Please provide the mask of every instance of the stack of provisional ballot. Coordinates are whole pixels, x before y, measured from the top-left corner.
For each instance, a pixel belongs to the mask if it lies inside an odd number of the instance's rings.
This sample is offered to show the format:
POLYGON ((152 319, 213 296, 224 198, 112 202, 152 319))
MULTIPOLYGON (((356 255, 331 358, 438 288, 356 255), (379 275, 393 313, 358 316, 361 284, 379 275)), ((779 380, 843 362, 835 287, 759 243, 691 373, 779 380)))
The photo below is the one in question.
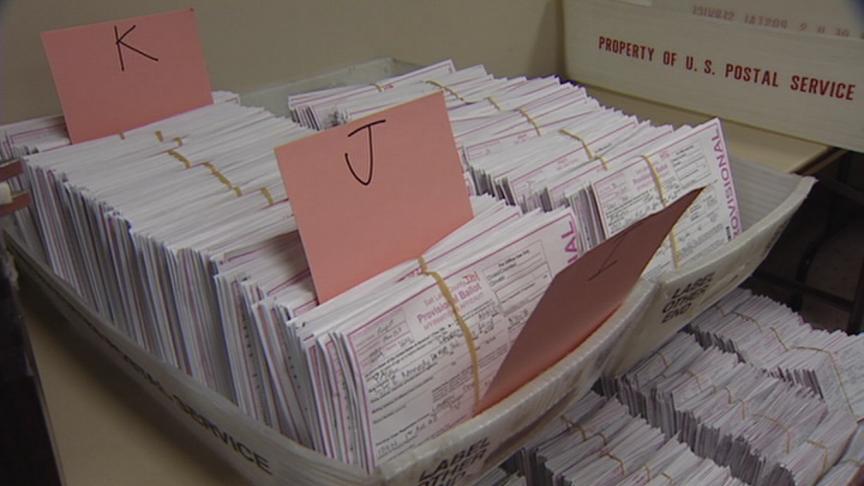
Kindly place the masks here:
POLYGON ((739 289, 704 313, 656 352, 620 377, 600 380, 603 396, 589 392, 515 455, 509 464, 527 478, 528 485, 690 485, 839 486, 852 484, 864 469, 864 426, 858 425, 864 383, 860 378, 864 337, 811 329, 799 316, 780 304, 739 289), (819 372, 826 365, 833 376, 819 372))
MULTIPOLYGON (((552 78, 495 78, 479 66, 459 71, 448 61, 370 85, 342 87, 294 96, 289 101, 293 121, 235 103, 230 96, 217 97, 217 102, 119 135, 70 145, 55 127, 33 136, 25 125, 7 126, 3 154, 25 154, 26 177, 17 183, 34 194, 33 208, 15 217, 24 238, 90 307, 145 349, 236 403, 243 412, 322 454, 370 470, 471 418, 532 312, 556 275, 594 248, 697 188, 704 188, 663 243, 647 269, 654 276, 713 251, 740 233, 741 227, 721 125, 716 119, 696 127, 658 126, 600 105, 581 88, 552 78), (422 257, 395 266, 325 302, 318 300, 304 249, 273 150, 314 132, 435 93, 443 94, 469 192, 473 218, 423 252, 422 257)), ((791 371, 797 380, 830 380, 817 356, 791 371)))

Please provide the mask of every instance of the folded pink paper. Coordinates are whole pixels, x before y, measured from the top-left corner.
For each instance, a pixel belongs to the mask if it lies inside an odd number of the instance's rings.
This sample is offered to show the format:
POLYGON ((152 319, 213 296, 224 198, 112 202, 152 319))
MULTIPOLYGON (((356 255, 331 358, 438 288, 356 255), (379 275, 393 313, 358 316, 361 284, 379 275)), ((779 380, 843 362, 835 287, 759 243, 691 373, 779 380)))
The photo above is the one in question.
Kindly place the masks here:
POLYGON ((624 301, 658 248, 683 213, 702 190, 698 189, 690 192, 664 209, 634 224, 590 251, 562 271, 555 277, 517 338, 477 408, 478 413, 498 402, 564 357, 592 334, 624 301))

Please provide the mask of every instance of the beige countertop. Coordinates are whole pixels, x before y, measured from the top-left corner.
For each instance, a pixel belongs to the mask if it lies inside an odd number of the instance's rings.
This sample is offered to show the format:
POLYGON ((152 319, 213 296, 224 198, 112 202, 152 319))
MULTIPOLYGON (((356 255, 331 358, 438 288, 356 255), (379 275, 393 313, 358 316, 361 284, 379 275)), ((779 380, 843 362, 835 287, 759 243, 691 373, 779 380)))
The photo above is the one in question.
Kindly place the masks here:
POLYGON ((207 485, 213 486, 246 484, 241 477, 164 416, 155 401, 141 394, 139 388, 118 370, 108 368, 105 360, 95 354, 89 345, 71 332, 63 329, 68 323, 55 309, 43 303, 48 299, 23 278, 21 296, 24 318, 42 385, 46 412, 53 437, 57 461, 67 486, 174 485, 180 486, 207 485))

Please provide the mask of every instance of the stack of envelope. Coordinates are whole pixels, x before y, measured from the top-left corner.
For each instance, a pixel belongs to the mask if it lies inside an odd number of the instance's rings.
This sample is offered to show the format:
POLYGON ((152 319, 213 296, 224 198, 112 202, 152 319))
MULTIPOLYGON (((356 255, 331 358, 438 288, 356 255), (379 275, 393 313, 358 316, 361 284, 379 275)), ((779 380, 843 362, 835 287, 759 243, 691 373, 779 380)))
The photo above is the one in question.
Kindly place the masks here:
POLYGON ((16 136, 30 129, 7 126, 4 154, 26 154, 26 179, 17 183, 33 192, 34 207, 16 217, 26 240, 41 248, 49 265, 79 293, 84 301, 143 347, 236 403, 243 412, 322 454, 370 470, 471 418, 520 332, 555 276, 588 251, 697 188, 705 187, 651 262, 649 275, 657 275, 717 248, 740 233, 740 221, 721 127, 716 119, 698 127, 658 127, 601 106, 581 88, 552 78, 494 78, 480 66, 457 71, 449 61, 370 85, 344 87, 295 96, 289 100, 293 121, 237 104, 230 93, 216 98, 217 103, 114 136, 69 146, 50 120, 37 123, 50 128, 45 139, 16 136), (396 266, 326 302, 319 303, 273 149, 325 128, 436 92, 443 92, 472 200, 473 218, 415 259, 396 266))
POLYGON ((741 223, 723 133, 718 119, 696 127, 657 126, 602 106, 581 87, 550 78, 496 79, 479 66, 457 71, 449 61, 371 85, 344 87, 290 97, 288 106, 295 120, 311 129, 352 120, 441 90, 445 95, 454 135, 472 192, 493 195, 527 211, 569 206, 578 214, 578 242, 581 252, 588 250, 693 189, 707 187, 676 228, 651 265, 653 275, 712 252, 741 232, 741 223))
MULTIPOLYGON (((864 427, 860 426, 848 402, 822 393, 822 383, 800 379, 798 362, 779 357, 791 350, 768 343, 757 335, 761 331, 803 346, 805 341, 821 353, 837 353, 858 342, 860 337, 814 330, 786 306, 739 289, 696 318, 690 325, 653 354, 619 377, 604 377, 596 386, 603 394, 590 393, 575 403, 557 420, 547 426, 506 463, 526 477, 529 485, 596 484, 655 484, 850 485, 864 472, 864 427), (831 333, 832 339, 820 338, 831 333)), ((861 367, 860 357, 837 362, 840 377, 861 367)), ((861 381, 844 382, 844 386, 851 394, 861 381)))
POLYGON ((845 410, 860 421, 864 419, 864 336, 850 336, 841 331, 829 332, 812 328, 788 308, 763 297, 754 297, 749 292, 739 289, 718 305, 711 308, 692 323, 692 332, 703 346, 713 345, 740 356, 743 360, 780 378, 809 388, 821 396, 833 410, 845 410))
POLYGON ((675 484, 736 486, 746 484, 733 476, 729 468, 720 466, 710 459, 699 457, 688 448, 687 444, 667 435, 641 418, 628 414, 627 408, 614 398, 606 399, 592 392, 582 398, 517 454, 518 469, 525 475, 530 486, 583 485, 646 485, 675 484))

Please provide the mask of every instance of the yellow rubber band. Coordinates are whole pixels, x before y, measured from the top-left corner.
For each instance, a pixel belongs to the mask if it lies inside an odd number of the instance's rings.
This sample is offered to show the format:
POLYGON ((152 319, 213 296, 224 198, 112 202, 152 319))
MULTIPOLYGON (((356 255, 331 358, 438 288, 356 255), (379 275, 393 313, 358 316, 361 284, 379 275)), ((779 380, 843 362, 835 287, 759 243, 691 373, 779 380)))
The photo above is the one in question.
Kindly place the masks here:
MULTIPOLYGON (((745 314, 739 312, 734 310, 728 314, 734 315, 738 317, 755 325, 759 330, 761 334, 765 332, 763 325, 757 320, 745 314)), ((782 345, 782 340, 781 343, 782 345)))
POLYGON ((268 188, 265 186, 266 187, 262 187, 258 190, 264 195, 268 202, 268 206, 272 206, 275 202, 273 197, 268 188))
POLYGON ((201 165, 208 168, 213 176, 217 178, 221 183, 234 192, 237 197, 242 197, 242 192, 240 187, 233 185, 230 180, 219 171, 217 167, 208 161, 201 163, 201 165))
POLYGON ((663 372, 662 370, 661 375, 665 376, 665 372, 669 369, 670 365, 670 364, 664 353, 662 351, 658 351, 657 353, 663 363, 664 367, 663 372))
POLYGON ((515 110, 528 120, 535 130, 538 136, 542 136, 540 127, 534 118, 523 109, 519 109, 515 110))
POLYGON ((178 137, 176 137, 173 139, 177 144, 177 148, 181 147, 183 146, 183 142, 182 138, 178 137))
MULTIPOLYGON (((435 281, 442 295, 449 305, 456 321, 462 332, 470 356, 473 380, 474 398, 475 408, 480 402, 480 384, 479 361, 474 337, 468 325, 462 316, 455 298, 444 280, 438 272, 426 270, 422 274, 432 277, 435 281)), ((427 267, 424 259, 418 258, 421 269, 427 267)))
POLYGON ((574 429, 580 433, 583 442, 587 441, 588 437, 585 430, 581 426, 567 418, 567 417, 563 415, 559 418, 568 426, 568 431, 574 429))
POLYGON ((428 271, 428 264, 424 256, 422 255, 417 258, 417 260, 422 274, 426 274, 428 271))
POLYGON ((732 392, 729 388, 728 386, 723 386, 721 389, 725 390, 727 392, 728 396, 728 404, 732 405, 735 401, 732 392))
POLYGON ((607 446, 609 441, 608 440, 606 436, 601 432, 592 432, 590 437, 600 437, 603 442, 604 446, 607 446))
POLYGON ((685 368, 682 372, 686 374, 695 380, 700 391, 702 390, 702 385, 701 380, 699 375, 691 370, 685 368))
POLYGON ((499 111, 505 111, 495 99, 491 96, 484 98, 491 104, 499 111))
POLYGON ((665 472, 662 472, 658 475, 664 478, 668 481, 670 485, 674 485, 676 483, 675 482, 671 476, 669 475, 664 471, 665 472))
POLYGON ((378 91, 379 92, 383 92, 387 89, 381 85, 377 83, 371 83, 371 86, 374 86, 378 91))
MULTIPOLYGON (((589 160, 593 160, 595 157, 588 144, 585 139, 577 134, 566 129, 561 129, 560 132, 561 133, 580 142, 582 145, 585 152, 588 156, 589 160)), ((604 162, 604 168, 606 165, 604 162)))
POLYGON ((603 450, 600 455, 602 457, 607 457, 617 462, 622 476, 626 476, 627 475, 625 466, 624 461, 619 458, 607 450, 603 450))
POLYGON ((467 100, 454 90, 448 86, 433 80, 426 80, 425 83, 432 85, 450 94, 459 100, 465 103, 472 103, 467 100))
POLYGON ((790 453, 791 449, 791 430, 784 423, 777 419, 763 414, 755 413, 750 416, 756 418, 760 418, 770 422, 775 425, 781 428, 785 432, 786 438, 786 454, 790 453))
POLYGON ((156 130, 155 133, 155 135, 157 139, 160 143, 164 142, 164 140, 163 135, 161 130, 156 130))
POLYGON ((769 329, 774 335, 776 339, 781 345, 784 349, 786 352, 790 349, 785 343, 779 333, 775 327, 769 327, 769 329))
MULTIPOLYGON (((645 161, 649 168, 659 196, 664 209, 668 204, 668 200, 664 185, 654 164, 647 155, 639 155, 645 161)), ((672 252, 673 265, 676 270, 679 269, 681 256, 676 234, 673 227, 669 234, 669 239, 672 252)))
POLYGON ((191 168, 192 164, 187 158, 180 153, 172 149, 165 152, 184 164, 185 168, 187 169, 191 168))
POLYGON ((821 471, 820 476, 825 474, 831 466, 829 460, 829 451, 828 447, 821 443, 810 439, 806 439, 805 442, 814 446, 822 450, 823 456, 823 466, 821 471))

